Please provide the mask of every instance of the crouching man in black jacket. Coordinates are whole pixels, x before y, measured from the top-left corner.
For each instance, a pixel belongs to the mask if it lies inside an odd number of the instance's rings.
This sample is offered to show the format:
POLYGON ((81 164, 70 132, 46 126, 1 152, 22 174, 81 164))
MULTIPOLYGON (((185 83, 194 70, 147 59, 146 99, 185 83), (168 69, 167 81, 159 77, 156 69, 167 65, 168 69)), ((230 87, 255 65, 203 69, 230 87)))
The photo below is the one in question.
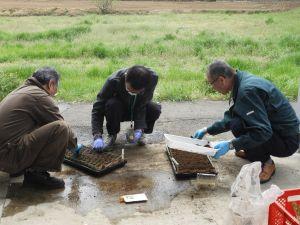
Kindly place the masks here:
POLYGON ((159 117, 161 112, 161 106, 158 104, 151 101, 158 81, 158 75, 150 69, 143 66, 135 65, 135 66, 117 71, 109 77, 100 91, 97 96, 97 101, 93 104, 92 115, 92 131, 94 138, 93 146, 94 150, 100 151, 114 144, 120 129, 120 122, 127 121, 131 121, 132 132, 128 132, 127 139, 129 142, 141 145, 145 145, 144 134, 152 133, 155 122, 159 117), (106 119, 106 124, 108 135, 105 143, 103 140, 103 126, 104 116, 106 119))

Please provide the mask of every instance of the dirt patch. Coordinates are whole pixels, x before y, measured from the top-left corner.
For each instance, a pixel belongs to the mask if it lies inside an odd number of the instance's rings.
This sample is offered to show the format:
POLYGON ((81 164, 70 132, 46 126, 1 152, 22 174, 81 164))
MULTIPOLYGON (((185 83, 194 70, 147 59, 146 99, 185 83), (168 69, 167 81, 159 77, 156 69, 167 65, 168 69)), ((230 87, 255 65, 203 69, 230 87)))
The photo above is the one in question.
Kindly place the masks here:
MULTIPOLYGON (((182 12, 186 13, 193 12, 221 11, 232 12, 249 12, 247 13, 258 12, 283 11, 298 7, 300 7, 300 1, 258 2, 242 1, 234 2, 230 1, 226 2, 222 1, 218 2, 186 1, 182 2, 172 1, 118 1, 113 3, 112 13, 148 13, 171 12, 182 12)), ((82 0, 66 0, 62 1, 58 0, 0 0, 0 16, 16 16, 39 15, 81 15, 89 13, 97 13, 98 11, 96 4, 92 1, 82 0)))
POLYGON ((217 173, 207 156, 194 153, 191 153, 170 148, 169 150, 170 152, 170 156, 174 158, 175 159, 174 163, 176 168, 176 172, 179 174, 192 174, 196 173, 213 174, 217 174, 217 173))

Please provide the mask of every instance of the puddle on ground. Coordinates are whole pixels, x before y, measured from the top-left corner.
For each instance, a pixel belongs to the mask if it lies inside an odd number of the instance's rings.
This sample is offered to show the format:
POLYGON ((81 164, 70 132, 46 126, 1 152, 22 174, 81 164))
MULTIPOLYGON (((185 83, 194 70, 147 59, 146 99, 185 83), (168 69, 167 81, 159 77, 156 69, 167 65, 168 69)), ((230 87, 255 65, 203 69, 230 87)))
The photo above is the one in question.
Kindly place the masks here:
POLYGON ((117 193, 128 193, 134 191, 145 190, 152 189, 154 184, 153 183, 152 179, 150 179, 143 175, 137 175, 139 174, 134 175, 130 175, 126 174, 118 178, 114 177, 112 177, 105 179, 101 179, 97 181, 97 185, 101 191, 112 194, 117 193))
POLYGON ((59 193, 63 191, 61 190, 53 190, 51 191, 41 190, 25 187, 27 188, 23 188, 22 183, 13 183, 9 185, 4 208, 3 207, 2 217, 12 216, 18 213, 26 210, 29 206, 34 205, 35 205, 47 202, 51 202, 59 199, 59 193))
POLYGON ((110 220, 115 221, 125 217, 129 217, 133 215, 137 212, 153 212, 153 211, 169 207, 172 200, 177 194, 190 186, 189 181, 176 181, 172 173, 161 171, 125 171, 122 173, 115 173, 107 175, 101 178, 97 178, 83 175, 68 178, 66 188, 61 195, 61 202, 74 208, 76 212, 85 215, 93 209, 100 207, 102 211, 110 220), (137 193, 146 193, 149 200, 146 203, 130 204, 119 203, 120 196, 127 194, 135 194, 137 193))
MULTIPOLYGON (((179 181, 175 179, 170 167, 168 171, 157 168, 156 170, 138 169, 133 169, 128 166, 119 169, 102 177, 93 177, 85 174, 70 167, 64 167, 64 171, 57 174, 65 180, 66 186, 64 190, 47 191, 25 188, 19 183, 11 184, 8 191, 7 198, 11 200, 5 207, 3 211, 3 217, 11 216, 16 214, 25 210, 30 206, 48 202, 59 201, 60 203, 73 208, 78 213, 84 215, 97 208, 101 208, 102 212, 113 222, 128 217, 133 216, 138 212, 151 212, 169 207, 172 200, 177 194, 190 187, 190 181, 179 181), (120 196, 127 194, 135 194, 137 193, 147 193, 148 201, 144 203, 131 204, 119 203, 120 196)), ((146 164, 144 168, 148 168, 146 164)))

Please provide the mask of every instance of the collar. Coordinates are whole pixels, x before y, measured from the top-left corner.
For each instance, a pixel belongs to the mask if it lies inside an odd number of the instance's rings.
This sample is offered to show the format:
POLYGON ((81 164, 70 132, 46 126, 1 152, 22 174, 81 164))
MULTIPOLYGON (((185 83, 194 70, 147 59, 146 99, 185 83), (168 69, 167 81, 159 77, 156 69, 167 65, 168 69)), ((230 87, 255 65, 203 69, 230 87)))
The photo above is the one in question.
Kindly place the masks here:
POLYGON ((43 86, 35 77, 31 77, 29 78, 25 81, 25 85, 30 86, 36 86, 45 91, 46 93, 50 95, 50 94, 43 86))
POLYGON ((232 100, 234 103, 237 97, 238 91, 240 84, 241 81, 243 77, 242 74, 242 72, 238 70, 236 70, 236 73, 234 79, 234 85, 230 95, 229 101, 229 105, 230 105, 232 100))

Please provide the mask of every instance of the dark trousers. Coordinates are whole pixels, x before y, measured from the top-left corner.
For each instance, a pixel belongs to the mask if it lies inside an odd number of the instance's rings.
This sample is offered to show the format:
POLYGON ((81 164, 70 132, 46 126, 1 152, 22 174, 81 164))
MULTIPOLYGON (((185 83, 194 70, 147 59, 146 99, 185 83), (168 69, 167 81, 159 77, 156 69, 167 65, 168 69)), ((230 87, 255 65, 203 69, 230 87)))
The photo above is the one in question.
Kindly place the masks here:
POLYGON ((0 160, 0 170, 4 171, 11 174, 15 174, 23 171, 29 168, 40 170, 53 171, 60 171, 64 156, 67 148, 73 149, 77 145, 77 141, 72 131, 64 121, 56 121, 45 125, 25 135, 16 143, 12 144, 8 144, 6 148, 1 149, 0 160))
MULTIPOLYGON (((119 133, 120 129, 120 123, 124 121, 130 121, 131 117, 129 107, 128 105, 124 105, 118 98, 115 97, 110 99, 106 102, 105 109, 106 126, 109 134, 115 134, 119 133)), ((153 132, 153 129, 155 122, 159 117, 161 113, 161 105, 158 104, 153 102, 149 102, 146 106, 146 122, 147 128, 144 129, 144 133, 148 134, 153 132)))
MULTIPOLYGON (((299 147, 299 136, 298 134, 291 136, 284 136, 284 137, 273 131, 273 135, 269 140, 262 144, 252 149, 247 149, 246 146, 244 150, 247 158, 251 161, 260 161, 263 163, 269 160, 271 155, 278 157, 286 157, 290 156, 296 152, 299 147)), ((230 129, 235 137, 238 137, 246 133, 247 131, 243 122, 240 118, 236 118, 231 121, 230 125, 230 129)))

